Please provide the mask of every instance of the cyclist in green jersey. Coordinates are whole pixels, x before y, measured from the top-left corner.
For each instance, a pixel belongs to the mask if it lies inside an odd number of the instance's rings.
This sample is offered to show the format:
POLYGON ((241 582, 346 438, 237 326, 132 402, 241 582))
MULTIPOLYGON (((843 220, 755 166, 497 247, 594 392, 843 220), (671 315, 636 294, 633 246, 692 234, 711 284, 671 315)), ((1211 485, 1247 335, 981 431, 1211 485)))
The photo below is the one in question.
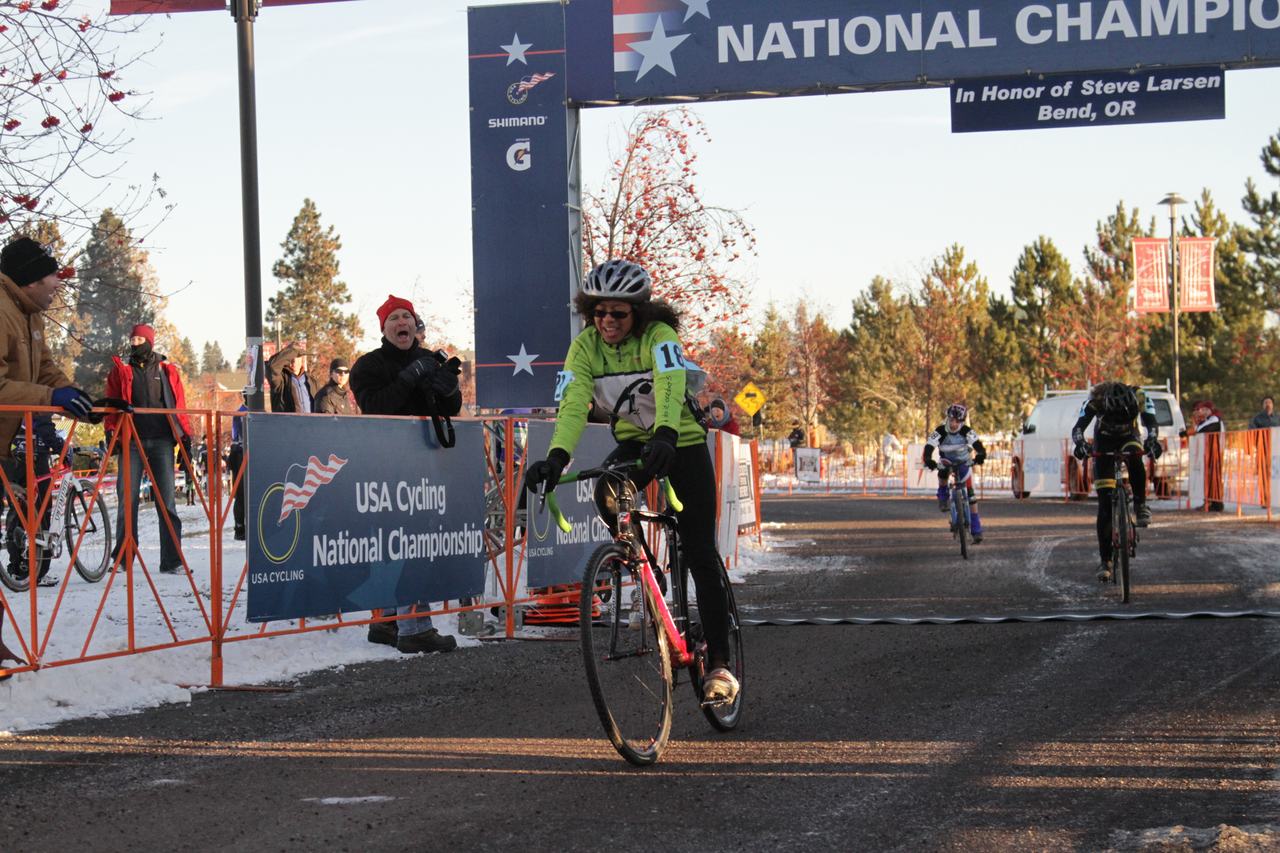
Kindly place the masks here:
POLYGON ((607 462, 636 458, 643 463, 634 478, 640 488, 654 478, 668 476, 685 507, 678 514, 681 539, 694 581, 707 648, 708 669, 703 697, 708 701, 733 701, 739 687, 730 669, 728 598, 719 581, 719 556, 715 540, 717 500, 714 469, 706 443, 707 431, 689 379, 704 375, 684 358, 678 334, 679 314, 669 303, 651 298, 652 280, 645 268, 626 260, 612 260, 595 267, 586 277, 574 305, 589 324, 572 343, 555 389, 559 410, 547 459, 530 464, 525 484, 530 491, 555 487, 587 423, 589 409, 594 402, 596 412, 608 416, 618 446, 607 462))

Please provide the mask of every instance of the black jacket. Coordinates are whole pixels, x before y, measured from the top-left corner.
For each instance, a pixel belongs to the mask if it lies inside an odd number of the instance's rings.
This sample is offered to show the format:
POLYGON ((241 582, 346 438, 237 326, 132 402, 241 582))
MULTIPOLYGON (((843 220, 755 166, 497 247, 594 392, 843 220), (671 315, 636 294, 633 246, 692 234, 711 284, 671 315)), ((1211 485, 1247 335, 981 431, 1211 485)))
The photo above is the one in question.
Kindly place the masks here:
MULTIPOLYGON (((289 366, 297 353, 297 349, 291 346, 281 350, 266 363, 266 372, 270 390, 271 408, 272 412, 299 412, 295 399, 294 374, 289 366)), ((323 381, 313 378, 309 372, 303 376, 312 399, 312 406, 323 381)))
POLYGON ((399 374, 401 370, 420 357, 434 358, 442 366, 445 360, 438 354, 424 349, 415 341, 409 350, 401 350, 384 338, 380 348, 363 355, 351 366, 350 385, 363 414, 370 415, 428 416, 432 415, 453 416, 461 410, 462 398, 460 390, 444 398, 437 398, 430 390, 409 386, 400 381, 399 374))
POLYGON ((339 388, 335 382, 329 381, 315 396, 313 402, 313 412, 320 413, 342 415, 354 415, 359 413, 352 402, 347 389, 339 388))

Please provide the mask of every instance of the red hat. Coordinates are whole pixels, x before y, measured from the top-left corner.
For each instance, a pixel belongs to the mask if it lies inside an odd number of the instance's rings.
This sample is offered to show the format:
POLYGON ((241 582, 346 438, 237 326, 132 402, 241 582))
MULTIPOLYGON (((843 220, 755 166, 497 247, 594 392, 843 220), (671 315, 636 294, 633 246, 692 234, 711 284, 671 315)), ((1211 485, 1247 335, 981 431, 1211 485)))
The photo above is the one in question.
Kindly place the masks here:
POLYGON ((144 324, 138 324, 133 327, 129 337, 140 336, 144 338, 153 346, 155 342, 155 332, 151 325, 144 324))
POLYGON ((417 316, 412 303, 405 299, 390 294, 387 299, 377 311, 377 315, 380 323, 380 327, 385 327, 388 316, 394 311, 398 309, 405 309, 415 316, 417 316))

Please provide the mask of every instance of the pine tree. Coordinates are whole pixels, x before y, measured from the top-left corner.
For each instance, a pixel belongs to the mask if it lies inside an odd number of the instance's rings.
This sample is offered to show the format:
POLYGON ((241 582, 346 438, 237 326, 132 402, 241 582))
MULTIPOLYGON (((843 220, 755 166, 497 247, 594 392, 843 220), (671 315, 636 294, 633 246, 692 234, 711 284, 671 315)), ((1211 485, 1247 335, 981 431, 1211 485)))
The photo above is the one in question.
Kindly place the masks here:
MULTIPOLYGON (((1246 183, 1246 193, 1241 203, 1253 222, 1252 227, 1243 228, 1239 236, 1241 250, 1251 256, 1270 310, 1276 310, 1280 303, 1280 191, 1273 190, 1268 194, 1260 193, 1251 177, 1246 183)), ((1280 133, 1269 138, 1259 157, 1268 176, 1280 179, 1280 133)))
POLYGON ((218 342, 214 341, 205 343, 202 357, 200 361, 200 370, 204 373, 218 373, 230 370, 230 364, 224 356, 218 342))
POLYGON ((1069 370, 1058 342, 1058 330, 1052 318, 1064 311, 1074 310, 1080 303, 1069 263, 1050 238, 1041 235, 1034 243, 1026 246, 1016 265, 1011 278, 1011 302, 1009 316, 1015 324, 1019 355, 1031 390, 1038 396, 1045 386, 1055 385, 1069 370))
POLYGON ((103 211, 92 230, 79 266, 75 333, 84 348, 75 366, 75 383, 96 397, 102 391, 110 364, 110 356, 125 350, 132 326, 139 323, 152 323, 157 316, 153 306, 154 295, 147 289, 153 278, 145 252, 136 249, 131 231, 118 216, 109 209, 103 211))
POLYGON ((186 372, 193 377, 201 373, 200 362, 196 355, 194 347, 190 338, 183 336, 180 341, 179 346, 173 358, 180 362, 186 372))
POLYGON ((346 284, 338 279, 339 267, 337 253, 341 248, 341 242, 333 227, 322 228, 319 212, 310 198, 305 201, 282 245, 285 254, 273 265, 273 275, 283 283, 283 289, 270 299, 266 321, 277 325, 283 342, 306 337, 308 350, 316 359, 317 364, 335 355, 346 355, 353 351, 362 332, 356 315, 341 312, 340 307, 352 301, 346 284))
POLYGON ((763 422, 762 435, 772 438, 783 438, 790 432, 793 422, 801 422, 801 413, 791 378, 788 374, 792 343, 792 330, 775 306, 769 305, 763 325, 752 347, 752 367, 757 385, 763 393, 766 401, 762 414, 763 422))
POLYGON ((980 376, 980 360, 976 357, 990 321, 987 311, 988 289, 986 280, 973 262, 966 261, 963 248, 953 244, 934 261, 911 302, 916 326, 920 332, 913 355, 914 382, 923 411, 922 429, 928 430, 936 421, 946 404, 955 401, 975 402, 980 376))

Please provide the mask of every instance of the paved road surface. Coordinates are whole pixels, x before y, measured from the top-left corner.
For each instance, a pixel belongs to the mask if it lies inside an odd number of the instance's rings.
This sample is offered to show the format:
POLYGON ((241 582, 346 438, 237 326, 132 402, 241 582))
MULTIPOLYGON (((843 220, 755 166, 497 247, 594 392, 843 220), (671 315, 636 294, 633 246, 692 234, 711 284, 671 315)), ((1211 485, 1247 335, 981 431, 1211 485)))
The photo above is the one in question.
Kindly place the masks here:
MULTIPOLYGON (((742 730, 728 736, 712 733, 683 689, 669 751, 657 767, 638 771, 619 760, 600 735, 573 641, 494 643, 457 653, 315 674, 282 693, 209 693, 183 705, 0 740, 0 850, 243 849, 484 850, 1067 850, 1280 849, 1280 618, 985 625, 753 628, 748 630, 749 702, 742 730)), ((742 583, 738 599, 752 616, 1018 613, 1119 610, 1114 591, 1093 583, 1092 504, 992 501, 982 504, 992 533, 969 562, 962 562, 934 505, 921 499, 774 498, 763 507, 777 547, 766 571, 742 583)), ((1131 609, 1198 610, 1280 609, 1280 526, 1165 512, 1144 538, 1131 609)))

